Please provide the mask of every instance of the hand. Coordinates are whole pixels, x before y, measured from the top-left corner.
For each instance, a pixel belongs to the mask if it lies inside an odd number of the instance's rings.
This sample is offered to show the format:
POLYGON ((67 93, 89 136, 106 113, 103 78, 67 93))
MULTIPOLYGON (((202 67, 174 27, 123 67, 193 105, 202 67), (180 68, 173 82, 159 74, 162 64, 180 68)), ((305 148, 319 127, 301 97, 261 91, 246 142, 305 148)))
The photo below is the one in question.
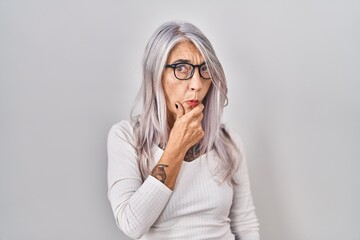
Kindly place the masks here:
POLYGON ((203 117, 203 113, 204 105, 201 103, 192 109, 190 108, 185 108, 181 103, 177 102, 177 106, 178 106, 176 114, 176 119, 170 134, 168 145, 169 146, 180 151, 184 151, 184 153, 203 138, 205 134, 202 128, 201 123, 203 117))

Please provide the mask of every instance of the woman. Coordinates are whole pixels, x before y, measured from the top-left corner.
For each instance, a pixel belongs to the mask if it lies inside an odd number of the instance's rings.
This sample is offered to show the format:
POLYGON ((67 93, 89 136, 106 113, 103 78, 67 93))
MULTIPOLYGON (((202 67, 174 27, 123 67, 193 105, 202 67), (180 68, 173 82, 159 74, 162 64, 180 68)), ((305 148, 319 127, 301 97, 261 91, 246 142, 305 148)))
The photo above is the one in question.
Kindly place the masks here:
POLYGON ((112 127, 108 137, 108 195, 118 227, 129 237, 137 239, 231 239, 253 240, 259 239, 258 224, 252 200, 246 162, 239 139, 221 125, 220 120, 227 98, 227 85, 222 67, 210 43, 200 30, 190 23, 180 22, 168 22, 159 27, 151 38, 146 48, 143 63, 143 82, 139 95, 142 99, 144 113, 134 118, 132 122, 122 121, 112 127))

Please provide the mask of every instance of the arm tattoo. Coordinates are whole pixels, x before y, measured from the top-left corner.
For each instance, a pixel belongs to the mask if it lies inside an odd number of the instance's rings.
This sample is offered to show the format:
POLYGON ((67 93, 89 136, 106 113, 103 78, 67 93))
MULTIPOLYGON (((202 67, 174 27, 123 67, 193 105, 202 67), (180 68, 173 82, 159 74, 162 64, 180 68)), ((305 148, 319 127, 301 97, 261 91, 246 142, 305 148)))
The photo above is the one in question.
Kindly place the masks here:
POLYGON ((159 164, 155 166, 151 173, 151 175, 159 180, 160 182, 165 183, 166 177, 165 167, 168 167, 168 165, 163 164, 159 164))

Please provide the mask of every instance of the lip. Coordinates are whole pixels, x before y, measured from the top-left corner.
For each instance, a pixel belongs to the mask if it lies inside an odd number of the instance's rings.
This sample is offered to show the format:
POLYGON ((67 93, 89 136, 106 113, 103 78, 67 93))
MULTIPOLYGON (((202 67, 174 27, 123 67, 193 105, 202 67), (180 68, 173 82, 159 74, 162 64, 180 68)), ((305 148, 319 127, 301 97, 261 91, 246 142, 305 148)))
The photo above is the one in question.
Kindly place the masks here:
POLYGON ((189 100, 184 102, 189 105, 191 107, 195 107, 200 103, 199 100, 193 99, 194 100, 189 100))

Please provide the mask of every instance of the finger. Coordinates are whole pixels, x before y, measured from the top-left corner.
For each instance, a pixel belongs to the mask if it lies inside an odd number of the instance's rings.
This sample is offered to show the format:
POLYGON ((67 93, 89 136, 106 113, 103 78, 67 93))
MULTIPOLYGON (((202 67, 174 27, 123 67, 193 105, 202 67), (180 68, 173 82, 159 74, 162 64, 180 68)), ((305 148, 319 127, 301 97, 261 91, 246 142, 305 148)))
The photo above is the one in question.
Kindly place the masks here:
POLYGON ((183 106, 185 111, 185 115, 186 114, 192 110, 192 109, 189 105, 185 103, 183 106))
POLYGON ((199 121, 202 121, 204 114, 201 112, 198 117, 199 121))
POLYGON ((175 103, 176 111, 177 118, 179 118, 185 114, 185 111, 184 106, 179 102, 177 102, 175 103))
POLYGON ((193 116, 191 117, 195 117, 199 115, 203 112, 204 108, 204 105, 201 103, 199 104, 188 113, 191 115, 193 116))

